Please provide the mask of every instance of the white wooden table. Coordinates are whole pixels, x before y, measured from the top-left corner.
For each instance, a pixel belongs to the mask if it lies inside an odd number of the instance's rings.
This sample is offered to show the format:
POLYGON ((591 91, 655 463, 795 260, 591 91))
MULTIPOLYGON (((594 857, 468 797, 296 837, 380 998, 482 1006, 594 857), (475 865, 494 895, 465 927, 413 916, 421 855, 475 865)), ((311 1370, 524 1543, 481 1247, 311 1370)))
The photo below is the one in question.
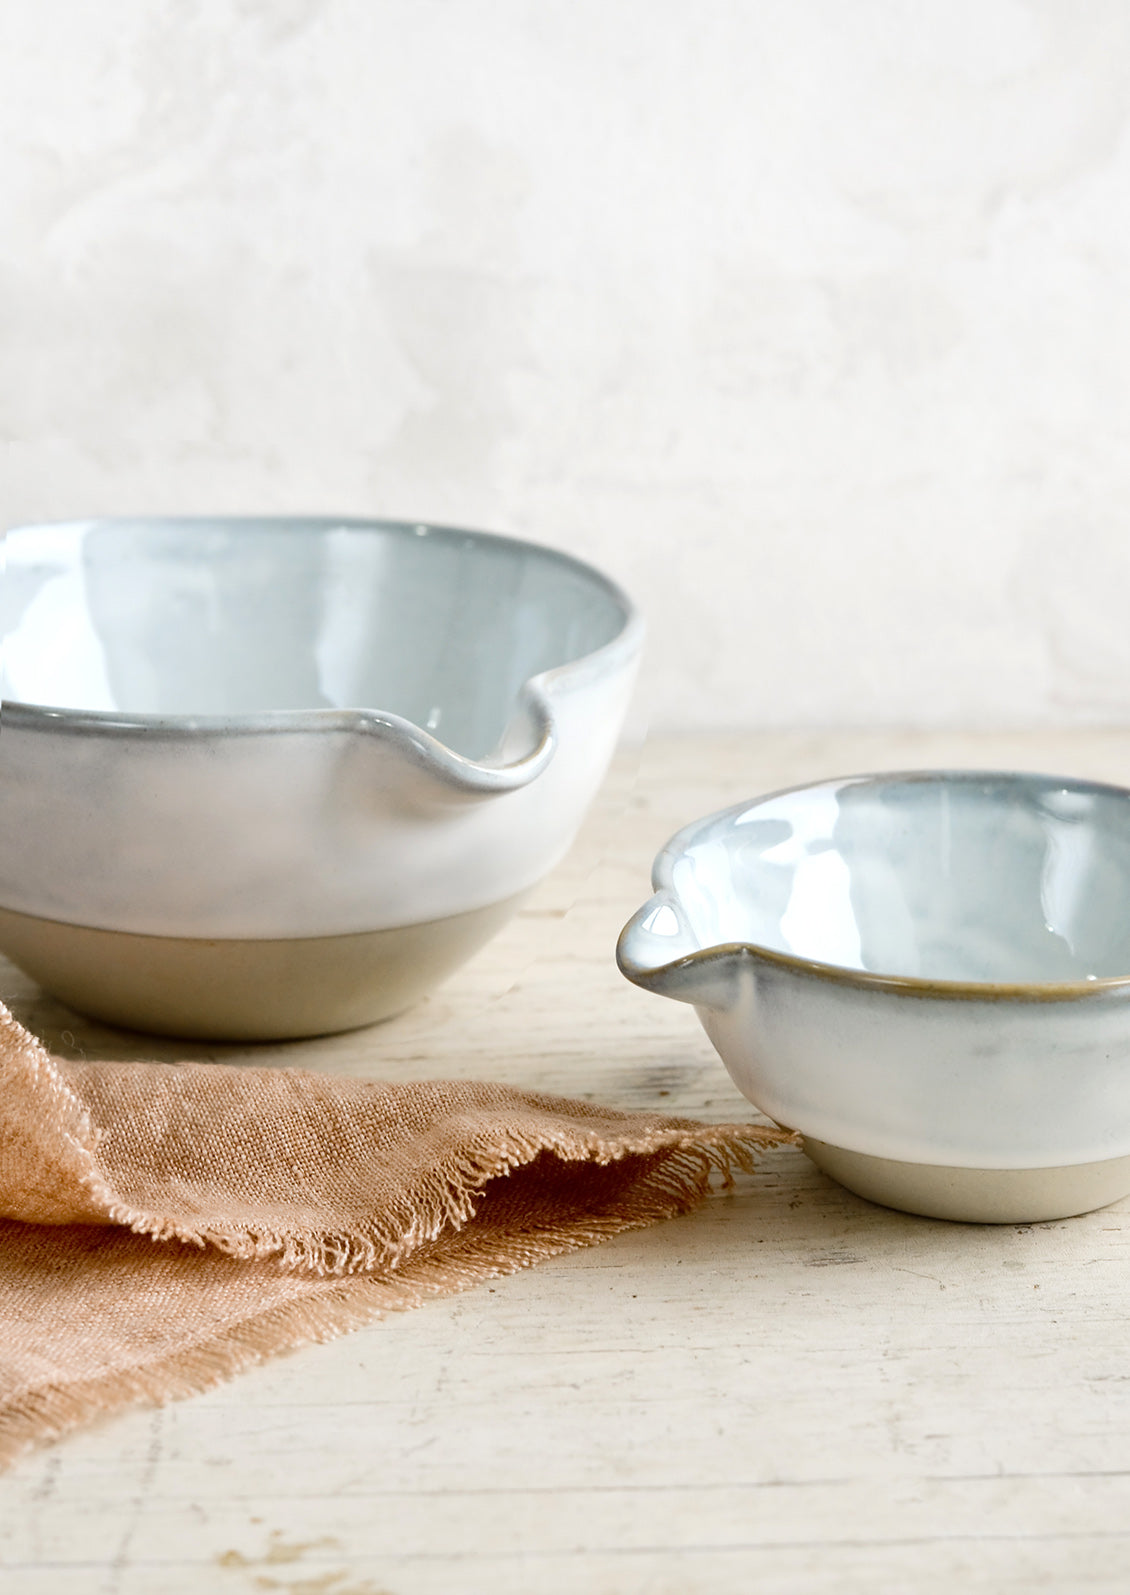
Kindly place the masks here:
MULTIPOLYGON (((927 1221, 876 1208, 838 1188, 789 1148, 701 1212, 283 1358, 193 1401, 124 1415, 29 1457, 0 1479, 0 1587, 6 1595, 479 1595, 722 1595, 738 1593, 1130 1590, 1130 1202, 1065 1223, 992 1229, 927 1221)), ((748 1116, 689 1009, 642 994, 617 975, 611 954, 619 926, 646 894, 650 857, 685 820, 778 785, 855 770, 948 763, 1042 768, 1130 782, 1130 732, 1031 736, 783 735, 656 741, 623 755, 575 851, 516 922, 432 1000, 397 1021, 343 1038, 254 1051, 255 1058, 396 1079, 474 1075, 710 1119, 748 1116)), ((54 1049, 106 1056, 247 1056, 130 1038, 75 1018, 0 964, 0 995, 54 1049)))

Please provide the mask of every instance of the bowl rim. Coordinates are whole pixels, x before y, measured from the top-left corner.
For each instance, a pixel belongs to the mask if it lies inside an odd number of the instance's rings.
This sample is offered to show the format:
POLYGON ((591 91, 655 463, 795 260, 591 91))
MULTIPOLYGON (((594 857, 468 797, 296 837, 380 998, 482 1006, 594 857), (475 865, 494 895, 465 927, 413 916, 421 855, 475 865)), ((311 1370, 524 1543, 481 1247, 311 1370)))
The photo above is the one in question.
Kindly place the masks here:
POLYGON ((553 687, 595 670, 614 669, 632 660, 641 649, 645 627, 640 608, 619 583, 588 561, 563 550, 516 536, 419 520, 344 515, 238 514, 97 516, 16 524, 6 529, 0 547, 0 570, 10 535, 86 527, 159 525, 191 531, 222 527, 239 529, 270 528, 301 535, 343 530, 476 544, 534 555, 583 577, 607 596, 620 613, 621 624, 615 635, 601 647, 528 677, 518 692, 515 712, 526 711, 533 727, 530 751, 508 765, 473 759, 455 752, 410 719, 377 707, 280 709, 233 715, 152 714, 132 711, 92 710, 5 697, 0 704, 3 726, 23 731, 103 737, 131 737, 143 732, 148 740, 190 741, 333 732, 375 735, 398 746, 406 756, 465 789, 507 791, 525 784, 551 760, 557 743, 549 695, 553 687))
POLYGON ((793 974, 843 986, 919 998, 1040 1003, 1083 1000, 1130 989, 1130 974, 1069 981, 985 982, 887 974, 807 958, 749 941, 715 943, 659 965, 641 965, 631 954, 628 947, 642 921, 661 905, 679 914, 680 902, 672 877, 674 864, 706 830, 771 800, 852 784, 972 782, 979 780, 1050 783, 1081 792, 1104 793, 1130 801, 1130 788, 1116 783, 1033 770, 1002 769, 997 767, 941 768, 936 767, 856 772, 774 789, 693 820, 674 833, 656 855, 652 869, 653 894, 622 928, 616 947, 617 965, 628 979, 645 988, 657 988, 671 975, 689 968, 744 957, 793 974))

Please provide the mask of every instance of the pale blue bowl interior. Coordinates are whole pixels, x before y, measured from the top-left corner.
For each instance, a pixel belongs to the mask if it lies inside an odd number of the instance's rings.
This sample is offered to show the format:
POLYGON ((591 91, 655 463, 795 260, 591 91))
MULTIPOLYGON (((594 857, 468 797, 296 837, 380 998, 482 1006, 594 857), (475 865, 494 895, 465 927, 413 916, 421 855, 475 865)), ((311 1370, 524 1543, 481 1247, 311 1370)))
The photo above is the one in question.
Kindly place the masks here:
POLYGON ((7 700, 78 710, 149 716, 238 717, 278 710, 375 709, 403 716, 467 758, 480 758, 497 745, 527 679, 592 653, 618 637, 630 619, 622 594, 594 570, 551 550, 510 539, 400 523, 235 518, 108 520, 18 529, 8 534, 0 621, 4 658, 1 692, 7 700))
POLYGON ((773 796, 686 828, 661 857, 685 927, 699 948, 739 941, 812 962, 904 978, 1002 984, 1055 983, 1130 976, 1130 794, 1118 788, 1036 775, 948 772, 848 779, 773 796))

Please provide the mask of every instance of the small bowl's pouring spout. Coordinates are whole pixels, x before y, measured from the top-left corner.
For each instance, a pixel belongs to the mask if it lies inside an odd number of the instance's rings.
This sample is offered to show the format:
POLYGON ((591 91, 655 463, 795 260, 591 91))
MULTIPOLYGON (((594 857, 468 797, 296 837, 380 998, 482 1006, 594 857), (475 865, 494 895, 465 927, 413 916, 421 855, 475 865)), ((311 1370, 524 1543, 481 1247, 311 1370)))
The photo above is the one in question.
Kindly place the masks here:
POLYGON ((734 943, 703 949, 701 938, 690 924, 682 904, 674 894, 660 890, 643 905, 626 925, 617 943, 617 964, 623 974, 639 987, 703 1009, 728 1012, 739 1002, 743 985, 742 972, 749 960, 746 948, 734 943))

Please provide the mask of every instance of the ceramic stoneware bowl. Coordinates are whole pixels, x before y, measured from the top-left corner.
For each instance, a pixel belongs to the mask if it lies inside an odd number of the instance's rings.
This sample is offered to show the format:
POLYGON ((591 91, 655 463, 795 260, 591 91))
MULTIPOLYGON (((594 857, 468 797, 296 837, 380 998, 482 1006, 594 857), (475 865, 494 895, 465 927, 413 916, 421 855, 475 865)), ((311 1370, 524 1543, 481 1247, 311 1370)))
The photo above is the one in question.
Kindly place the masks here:
POLYGON ((948 771, 866 776, 832 781, 756 799, 687 826, 660 852, 653 874, 654 894, 622 932, 617 959, 628 978, 646 989, 692 1004, 741 1092, 778 1123, 801 1132, 809 1157, 851 1190, 888 1206, 950 1219, 1013 1222, 1061 1217, 1100 1207, 1130 1192, 1130 791, 1084 781, 1029 774, 948 771))
POLYGON ((598 571, 568 556, 516 540, 423 525, 341 520, 142 519, 36 526, 8 532, 0 625, 4 648, 0 748, 0 950, 76 1009, 122 1024, 178 1035, 249 1039, 315 1034, 365 1024, 401 1010, 473 952, 566 850, 609 762, 630 692, 643 630, 630 600, 598 571))

